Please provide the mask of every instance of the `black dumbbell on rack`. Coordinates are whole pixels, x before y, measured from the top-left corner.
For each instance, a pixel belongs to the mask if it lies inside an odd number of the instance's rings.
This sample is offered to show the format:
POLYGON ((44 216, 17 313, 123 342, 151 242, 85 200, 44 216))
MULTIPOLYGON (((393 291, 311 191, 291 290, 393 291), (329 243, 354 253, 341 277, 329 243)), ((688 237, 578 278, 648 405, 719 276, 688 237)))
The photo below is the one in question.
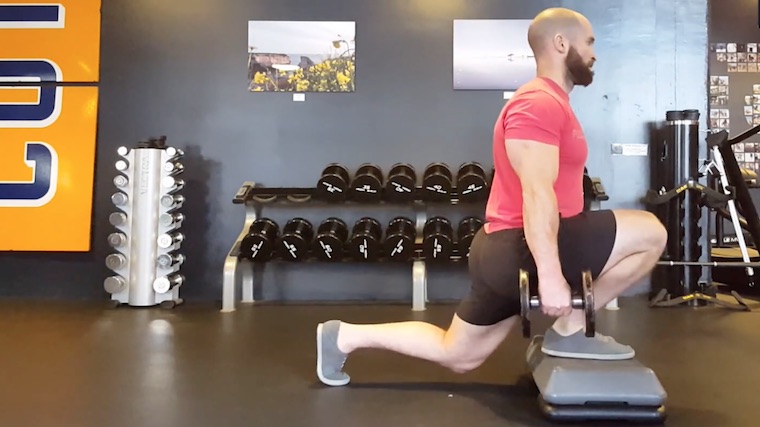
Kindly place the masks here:
POLYGON ((330 202, 339 202, 344 201, 347 197, 349 192, 350 176, 348 170, 343 166, 337 163, 332 163, 325 167, 316 186, 316 194, 317 198, 330 202))
POLYGON ((358 202, 376 202, 380 200, 382 196, 383 182, 383 174, 381 169, 374 164, 364 163, 357 169, 351 182, 350 193, 352 199, 358 202))
POLYGON ((295 261, 300 261, 304 259, 308 256, 309 249, 311 245, 314 233, 313 226, 308 220, 301 218, 293 218, 288 220, 283 228, 279 247, 281 257, 286 260, 295 261))
POLYGON ((439 202, 450 201, 453 185, 453 179, 452 172, 446 164, 438 162, 427 166, 424 172, 422 184, 422 189, 425 200, 439 202))
POLYGON ((413 257, 415 249, 416 233, 416 228, 414 222, 410 219, 405 217, 399 216, 390 221, 386 230, 386 237, 384 243, 384 253, 387 258, 394 261, 409 261, 413 257))
POLYGON ((482 226, 483 222, 481 219, 475 216, 469 216, 464 218, 459 222, 457 230, 457 245, 460 256, 466 257, 469 256, 469 250, 475 236, 482 226))
POLYGON ((324 220, 319 226, 317 230, 317 234, 312 247, 312 251, 318 259, 325 261, 340 261, 343 255, 344 249, 348 236, 348 229, 346 224, 341 218, 331 217, 324 220))
POLYGON ((414 200, 416 193, 417 174, 411 165, 403 163, 397 163, 392 166, 389 172, 385 187, 385 198, 390 201, 396 203, 404 203, 414 200))
POLYGON ((453 251, 454 243, 454 232, 451 222, 446 218, 437 216, 427 220, 423 228, 423 253, 425 261, 434 262, 445 262, 450 260, 453 251))
POLYGON ((278 224, 269 218, 261 218, 254 221, 249 228, 249 232, 242 240, 240 246, 240 255, 248 260, 265 262, 271 260, 275 252, 275 248, 280 232, 278 224))
POLYGON ((488 194, 488 179, 485 171, 479 163, 475 162, 466 162, 460 166, 457 175, 457 187, 458 199, 463 202, 472 202, 485 199, 488 194))
POLYGON ((352 234, 349 243, 350 252, 352 257, 358 261, 376 261, 382 249, 382 226, 376 219, 369 217, 363 217, 356 222, 352 229, 352 234))

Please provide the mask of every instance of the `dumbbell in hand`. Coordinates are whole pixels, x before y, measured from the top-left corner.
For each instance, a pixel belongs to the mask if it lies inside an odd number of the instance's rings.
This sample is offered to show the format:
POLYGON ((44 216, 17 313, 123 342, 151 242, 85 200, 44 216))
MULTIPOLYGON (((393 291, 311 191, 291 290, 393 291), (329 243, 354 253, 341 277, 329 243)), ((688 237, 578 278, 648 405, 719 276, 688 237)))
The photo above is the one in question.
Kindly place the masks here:
MULTIPOLYGON (((586 321, 585 334, 588 337, 595 337, 595 306, 594 295, 592 285, 592 276, 590 270, 585 270, 582 274, 582 295, 571 295, 571 307, 574 309, 581 309, 585 311, 585 317, 586 321)), ((529 314, 531 309, 541 308, 540 299, 536 296, 530 296, 530 283, 528 271, 521 269, 519 273, 519 284, 521 308, 522 331, 525 338, 530 337, 530 325, 529 314)))

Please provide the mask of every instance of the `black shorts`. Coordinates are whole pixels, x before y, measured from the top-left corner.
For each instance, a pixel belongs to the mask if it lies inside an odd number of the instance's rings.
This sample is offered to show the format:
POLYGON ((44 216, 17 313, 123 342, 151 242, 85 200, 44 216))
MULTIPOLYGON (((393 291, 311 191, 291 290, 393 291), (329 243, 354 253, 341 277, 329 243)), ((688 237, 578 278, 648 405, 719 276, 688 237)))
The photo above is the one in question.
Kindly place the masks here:
MULTIPOLYGON (((471 283, 470 291, 461 302, 456 314, 466 322, 477 325, 491 325, 520 313, 519 284, 519 270, 524 269, 529 273, 531 280, 531 289, 534 294, 537 288, 537 269, 522 228, 503 230, 487 234, 482 227, 474 238, 470 248, 468 264, 471 283)), ((616 222, 613 212, 609 210, 585 211, 574 217, 560 219, 558 234, 558 250, 563 273, 573 292, 579 292, 582 288, 582 271, 590 270, 594 279, 600 275, 611 254, 616 239, 616 222)))

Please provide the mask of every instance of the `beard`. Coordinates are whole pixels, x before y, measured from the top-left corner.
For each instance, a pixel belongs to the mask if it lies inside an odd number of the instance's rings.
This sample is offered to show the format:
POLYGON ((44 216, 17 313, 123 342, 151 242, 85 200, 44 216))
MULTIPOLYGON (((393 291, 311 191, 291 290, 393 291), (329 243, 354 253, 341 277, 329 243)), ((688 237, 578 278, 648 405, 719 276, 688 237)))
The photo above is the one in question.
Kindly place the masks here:
POLYGON ((591 69, 591 64, 584 63, 583 60, 578 52, 574 47, 570 47, 568 54, 565 60, 565 64, 571 81, 576 85, 587 86, 591 84, 593 80, 594 73, 591 69))

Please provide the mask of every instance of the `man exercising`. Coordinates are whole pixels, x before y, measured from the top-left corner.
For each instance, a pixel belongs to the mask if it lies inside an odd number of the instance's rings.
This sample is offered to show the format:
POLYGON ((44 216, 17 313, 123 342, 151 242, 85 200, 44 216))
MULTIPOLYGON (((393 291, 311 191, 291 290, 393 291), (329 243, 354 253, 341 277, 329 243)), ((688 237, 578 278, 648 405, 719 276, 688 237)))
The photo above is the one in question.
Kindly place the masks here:
POLYGON ((522 267, 537 279, 542 312, 557 319, 544 335, 543 353, 559 357, 610 360, 628 359, 634 356, 634 349, 600 334, 586 338, 584 311, 571 309, 571 289, 581 290, 582 271, 590 269, 594 279, 595 309, 599 309, 650 273, 663 252, 667 239, 667 232, 658 219, 649 212, 634 210, 610 210, 583 212, 583 172, 587 157, 587 143, 569 102, 569 94, 575 85, 588 86, 592 81, 595 58, 592 26, 582 14, 563 8, 550 8, 537 15, 528 29, 528 41, 537 61, 537 77, 519 89, 501 111, 494 127, 493 150, 495 174, 486 208, 486 222, 472 242, 468 260, 471 285, 468 293, 460 303, 447 331, 427 322, 411 321, 380 324, 352 324, 333 319, 317 326, 317 375, 323 383, 333 386, 347 385, 351 378, 342 369, 349 353, 362 348, 380 348, 437 363, 458 373, 464 373, 481 365, 514 327, 520 312, 518 273, 522 267))

